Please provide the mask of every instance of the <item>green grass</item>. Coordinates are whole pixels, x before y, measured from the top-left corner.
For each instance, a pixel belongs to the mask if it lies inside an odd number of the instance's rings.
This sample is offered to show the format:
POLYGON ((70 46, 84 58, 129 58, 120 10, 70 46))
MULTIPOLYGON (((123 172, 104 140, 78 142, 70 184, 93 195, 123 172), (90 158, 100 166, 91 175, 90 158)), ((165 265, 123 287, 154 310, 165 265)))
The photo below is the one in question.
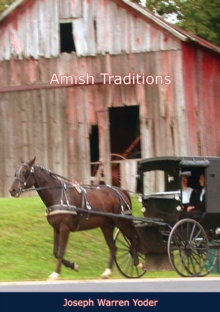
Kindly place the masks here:
MULTIPOLYGON (((44 205, 39 197, 31 197, 15 199, 14 198, 0 199, 0 241, 1 245, 0 252, 0 281, 11 281, 46 280, 50 274, 55 270, 56 260, 53 256, 53 228, 48 224, 44 214, 45 210, 44 205)), ((107 265, 109 257, 109 252, 100 229, 71 233, 68 244, 65 258, 71 261, 76 261, 80 268, 79 272, 75 272, 62 266, 61 279, 96 279, 100 277, 107 265)), ((177 277, 177 274, 173 272, 149 272, 143 278, 156 277, 177 277)), ((141 216, 140 206, 136 197, 133 198, 134 214, 141 216)), ((112 278, 123 278, 114 265, 112 278)))

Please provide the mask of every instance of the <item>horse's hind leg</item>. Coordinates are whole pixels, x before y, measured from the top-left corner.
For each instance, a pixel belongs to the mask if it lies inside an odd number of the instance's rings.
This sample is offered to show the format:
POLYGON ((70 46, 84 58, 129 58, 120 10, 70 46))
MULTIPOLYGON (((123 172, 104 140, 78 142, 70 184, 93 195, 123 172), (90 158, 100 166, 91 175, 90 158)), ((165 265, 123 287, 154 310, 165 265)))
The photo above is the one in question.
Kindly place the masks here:
POLYGON ((56 259, 58 260, 57 265, 56 271, 52 273, 48 278, 53 280, 58 279, 59 275, 61 271, 61 265, 62 263, 67 266, 71 268, 72 268, 73 263, 72 265, 69 261, 67 261, 63 258, 68 240, 69 234, 69 229, 65 228, 61 228, 61 230, 54 230, 54 248, 53 252, 56 259))
POLYGON ((106 242, 109 248, 110 252, 110 258, 108 266, 105 270, 101 275, 102 278, 109 278, 112 273, 112 268, 114 263, 116 252, 116 248, 115 243, 113 239, 113 235, 114 229, 115 227, 113 223, 108 223, 108 225, 101 228, 103 234, 106 242))
POLYGON ((137 266, 141 267, 141 265, 139 262, 138 254, 138 250, 140 245, 140 241, 134 225, 133 223, 127 222, 124 221, 124 222, 120 224, 116 224, 117 227, 119 228, 123 235, 127 237, 131 244, 130 251, 134 261, 134 265, 137 266))

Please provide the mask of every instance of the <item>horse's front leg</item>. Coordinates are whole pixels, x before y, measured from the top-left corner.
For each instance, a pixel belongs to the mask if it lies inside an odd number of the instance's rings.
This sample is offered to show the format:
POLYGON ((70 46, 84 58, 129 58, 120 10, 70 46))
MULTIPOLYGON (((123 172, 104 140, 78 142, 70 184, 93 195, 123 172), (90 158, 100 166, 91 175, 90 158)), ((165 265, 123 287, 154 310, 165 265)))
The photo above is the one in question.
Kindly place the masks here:
POLYGON ((69 261, 67 261, 62 257, 64 256, 68 240, 70 231, 69 230, 67 227, 64 227, 59 230, 54 230, 54 247, 53 252, 55 257, 58 261, 57 264, 56 271, 51 274, 50 273, 49 279, 51 280, 55 280, 59 278, 59 275, 61 271, 61 267, 62 263, 67 266, 72 268, 73 263, 72 265, 69 261))
MULTIPOLYGON (((53 254, 56 259, 58 259, 58 253, 59 237, 59 231, 54 229, 54 243, 53 254)), ((79 271, 79 267, 78 267, 77 263, 73 262, 71 262, 63 258, 62 263, 65 267, 69 268, 77 272, 79 271)), ((56 275, 55 273, 54 275, 56 275)))

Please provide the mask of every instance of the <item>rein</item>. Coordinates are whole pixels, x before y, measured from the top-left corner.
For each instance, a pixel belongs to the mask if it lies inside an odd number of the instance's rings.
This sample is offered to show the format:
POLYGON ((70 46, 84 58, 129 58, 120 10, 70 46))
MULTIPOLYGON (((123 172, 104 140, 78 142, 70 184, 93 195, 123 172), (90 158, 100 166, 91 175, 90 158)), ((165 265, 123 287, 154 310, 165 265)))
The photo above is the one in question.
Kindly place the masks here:
POLYGON ((46 168, 36 165, 38 167, 42 170, 47 172, 50 173, 50 174, 55 176, 61 178, 66 181, 74 183, 72 182, 74 181, 70 179, 58 174, 53 172, 53 171, 45 169, 46 168))
MULTIPOLYGON (((52 186, 48 186, 35 188, 35 187, 27 189, 23 189, 22 192, 35 191, 47 189, 58 188, 63 188, 63 185, 56 185, 52 186)), ((74 185, 68 185, 70 186, 66 186, 66 188, 73 188, 76 186, 74 185)))
POLYGON ((26 163, 23 163, 16 173, 15 178, 19 181, 19 185, 20 193, 21 193, 29 191, 37 191, 46 189, 57 188, 77 188, 78 183, 74 183, 74 181, 59 174, 55 173, 54 172, 43 167, 38 165, 34 165, 39 168, 43 171, 48 172, 50 175, 55 177, 58 178, 58 177, 64 180, 75 184, 73 185, 67 185, 61 181, 60 180, 61 184, 59 185, 50 186, 40 187, 35 188, 35 187, 27 189, 24 188, 26 185, 32 173, 33 175, 34 171, 34 166, 30 166, 26 163), (23 166, 25 166, 29 168, 30 170, 30 172, 25 182, 20 177, 20 171, 23 166), (23 188, 22 186, 21 184, 23 184, 23 188))
POLYGON ((15 177, 19 182, 19 186, 18 187, 19 191, 18 195, 20 196, 21 193, 28 191, 33 191, 33 190, 37 191, 49 189, 57 188, 61 189, 60 204, 56 204, 46 208, 46 216, 63 213, 76 214, 75 206, 70 205, 69 199, 66 190, 71 188, 75 188, 82 196, 82 204, 81 208, 84 212, 87 211, 87 218, 92 209, 87 197, 87 192, 85 188, 96 189, 102 188, 104 187, 113 189, 117 194, 119 198, 121 209, 122 214, 131 214, 131 209, 129 205, 125 200, 124 195, 120 192, 118 188, 110 185, 101 186, 103 185, 93 187, 93 186, 89 185, 81 186, 77 181, 77 183, 72 180, 45 168, 41 166, 37 165, 30 165, 24 162, 16 172, 15 177), (25 188, 30 178, 35 172, 35 167, 36 167, 52 176, 52 177, 56 178, 60 183, 59 185, 53 185, 40 187, 25 188), (28 167, 29 171, 26 172, 27 176, 24 175, 25 179, 22 179, 21 175, 21 171, 22 167, 28 167), (124 204, 126 205, 128 210, 124 210, 124 204), (71 183, 69 186, 64 181, 71 183), (62 181, 57 178, 61 178, 63 181, 62 181))

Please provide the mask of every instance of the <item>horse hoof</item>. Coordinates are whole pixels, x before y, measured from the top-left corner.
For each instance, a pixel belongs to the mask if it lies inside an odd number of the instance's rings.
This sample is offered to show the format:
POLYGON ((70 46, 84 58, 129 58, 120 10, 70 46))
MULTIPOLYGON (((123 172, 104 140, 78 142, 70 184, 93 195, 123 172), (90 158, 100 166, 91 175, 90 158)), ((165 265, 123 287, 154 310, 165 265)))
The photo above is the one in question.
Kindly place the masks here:
POLYGON ((145 265, 141 262, 139 262, 139 263, 136 267, 139 269, 143 269, 144 270, 145 269, 145 265))
POLYGON ((112 273, 111 269, 107 268, 101 275, 101 278, 104 279, 108 279, 112 273))
POLYGON ((48 278, 49 281, 56 280, 59 278, 59 274, 56 272, 54 272, 50 274, 48 278))
POLYGON ((77 263, 73 263, 73 270, 77 272, 79 271, 79 265, 78 267, 77 263))

